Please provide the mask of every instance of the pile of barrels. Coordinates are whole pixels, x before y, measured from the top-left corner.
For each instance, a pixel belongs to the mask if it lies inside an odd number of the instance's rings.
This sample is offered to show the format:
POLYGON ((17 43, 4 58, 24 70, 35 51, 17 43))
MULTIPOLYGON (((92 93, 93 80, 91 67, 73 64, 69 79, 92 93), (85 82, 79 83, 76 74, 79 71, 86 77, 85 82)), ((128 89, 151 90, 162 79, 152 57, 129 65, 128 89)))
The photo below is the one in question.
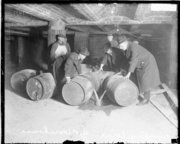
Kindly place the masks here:
POLYGON ((93 94, 93 90, 94 90, 98 91, 100 87, 106 90, 106 96, 114 103, 121 106, 128 106, 136 102, 139 92, 137 87, 132 81, 128 79, 124 79, 122 75, 118 75, 113 72, 98 71, 94 72, 93 72, 82 75, 80 75, 71 80, 70 83, 64 85, 62 91, 62 95, 67 104, 74 105, 80 105, 86 102, 90 99, 93 94))
POLYGON ((51 73, 45 73, 37 74, 37 71, 35 70, 29 69, 25 69, 23 70, 22 70, 13 74, 11 78, 11 87, 17 92, 23 94, 27 94, 31 100, 37 101, 39 100, 46 99, 52 97, 55 87, 56 86, 55 83, 54 79, 51 73))
MULTIPOLYGON (((62 96, 65 101, 67 104, 75 106, 80 105, 86 102, 93 96, 94 92, 95 91, 99 91, 100 88, 107 92, 106 93, 105 96, 107 96, 111 102, 121 106, 128 106, 134 103, 137 99, 139 92, 137 87, 131 80, 122 78, 122 75, 118 75, 113 72, 103 71, 96 71, 94 72, 90 72, 79 75, 74 78, 68 83, 63 86, 62 91, 62 96)), ((52 97, 56 86, 54 79, 51 73, 43 73, 39 74, 34 70, 29 69, 25 69, 18 72, 12 75, 11 80, 11 85, 13 89, 19 92, 23 92, 27 94, 31 100, 37 101, 40 100, 50 98, 52 97)))

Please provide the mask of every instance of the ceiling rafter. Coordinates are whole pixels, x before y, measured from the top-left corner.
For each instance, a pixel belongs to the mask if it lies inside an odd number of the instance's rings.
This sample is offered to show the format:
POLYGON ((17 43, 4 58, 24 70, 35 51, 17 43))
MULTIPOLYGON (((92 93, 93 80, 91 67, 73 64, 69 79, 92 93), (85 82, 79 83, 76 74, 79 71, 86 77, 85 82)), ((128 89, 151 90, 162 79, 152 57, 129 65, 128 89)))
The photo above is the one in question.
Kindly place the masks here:
POLYGON ((31 24, 33 23, 28 23, 24 24, 15 22, 6 22, 5 25, 5 27, 38 27, 42 26, 42 23, 38 24, 40 23, 35 23, 31 24))
POLYGON ((9 35, 14 34, 15 34, 27 36, 30 34, 27 33, 18 31, 10 30, 5 30, 6 35, 7 34, 11 34, 9 35))
POLYGON ((73 7, 79 12, 89 19, 89 20, 94 21, 98 20, 98 18, 90 9, 87 5, 88 4, 71 4, 72 8, 73 7))
MULTIPOLYGON (((13 8, 14 9, 22 12, 23 13, 31 15, 41 19, 43 19, 47 21, 56 21, 60 19, 66 23, 67 23, 66 18, 70 18, 74 16, 70 14, 63 10, 59 7, 53 4, 6 4, 5 6, 9 8, 13 8)), ((74 17, 75 19, 80 21, 81 19, 74 17)))
POLYGON ((49 5, 48 9, 46 5, 45 6, 42 4, 7 4, 6 6, 10 8, 12 8, 22 12, 26 14, 32 15, 38 18, 43 19, 49 21, 55 21, 59 19, 63 19, 63 15, 62 17, 57 10, 56 13, 54 9, 53 11, 52 9, 49 5))
POLYGON ((35 26, 43 26, 48 25, 48 22, 35 19, 32 18, 25 15, 23 15, 17 14, 19 15, 9 12, 10 11, 5 11, 5 21, 9 22, 18 23, 25 26, 32 26, 30 25, 35 26))
POLYGON ((83 28, 82 28, 75 26, 66 27, 69 29, 76 30, 82 32, 88 32, 83 28))
MULTIPOLYGON (((72 6, 76 9, 82 14, 86 17, 91 21, 98 21, 99 19, 99 17, 91 10, 87 4, 72 4, 72 6)), ((99 25, 97 25, 98 28, 103 31, 107 31, 108 30, 99 25)))
MULTIPOLYGON (((43 4, 42 6, 47 9, 49 9, 54 13, 59 14, 57 15, 61 15, 61 19, 65 21, 66 21, 66 18, 69 17, 73 17, 73 15, 72 15, 67 12, 63 10, 59 7, 53 4, 43 4)), ((76 19, 78 19, 77 17, 76 19)))
POLYGON ((12 27, 13 30, 18 30, 24 32, 30 32, 31 28, 25 27, 12 27))

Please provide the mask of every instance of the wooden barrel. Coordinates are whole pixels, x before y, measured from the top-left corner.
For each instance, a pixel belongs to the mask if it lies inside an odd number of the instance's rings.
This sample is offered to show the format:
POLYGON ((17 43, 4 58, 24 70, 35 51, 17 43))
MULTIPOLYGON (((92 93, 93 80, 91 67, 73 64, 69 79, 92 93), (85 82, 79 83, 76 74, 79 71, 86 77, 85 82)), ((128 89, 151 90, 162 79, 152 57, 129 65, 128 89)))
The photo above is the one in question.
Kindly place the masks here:
POLYGON ((25 87, 26 87, 26 83, 29 78, 36 76, 36 70, 30 69, 26 69, 19 71, 15 73, 12 75, 10 80, 11 86, 15 91, 20 92, 24 92, 22 93, 26 92, 25 87))
POLYGON ((132 104, 137 100, 139 92, 137 87, 131 80, 122 78, 122 76, 118 75, 114 75, 105 79, 104 84, 103 84, 107 92, 106 93, 106 94, 111 101, 121 106, 128 106, 132 104))
POLYGON ((70 83, 64 85, 62 91, 62 95, 64 99, 68 104, 73 105, 79 105, 84 103, 90 99, 93 93, 94 88, 97 92, 98 91, 103 82, 106 77, 111 75, 115 73, 111 72, 97 71, 98 72, 93 72, 77 76, 70 81, 70 83))
POLYGON ((93 84, 95 88, 96 91, 98 91, 100 87, 101 87, 103 83, 106 78, 115 74, 114 72, 108 71, 94 71, 96 72, 92 72, 85 75, 86 77, 90 77, 89 78, 93 84))
POLYGON ((93 91, 94 87, 92 83, 88 78, 81 76, 76 76, 76 77, 72 79, 69 83, 64 85, 62 91, 62 95, 66 103, 67 103, 74 106, 82 104, 89 100, 93 93, 93 91))
POLYGON ((31 78, 27 81, 26 87, 26 91, 28 95, 32 100, 36 101, 49 98, 52 96, 56 85, 55 84, 54 78, 53 77, 51 73, 43 73, 35 77, 31 78))

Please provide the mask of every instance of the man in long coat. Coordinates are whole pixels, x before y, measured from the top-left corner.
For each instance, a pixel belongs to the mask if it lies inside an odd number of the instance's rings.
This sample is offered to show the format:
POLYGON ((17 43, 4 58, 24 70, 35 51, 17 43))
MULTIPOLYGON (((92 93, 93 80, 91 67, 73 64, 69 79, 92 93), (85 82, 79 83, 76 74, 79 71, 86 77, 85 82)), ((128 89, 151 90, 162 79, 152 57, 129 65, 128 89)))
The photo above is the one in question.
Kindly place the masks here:
POLYGON ((62 71, 63 73, 62 69, 64 68, 61 67, 62 65, 66 60, 69 55, 70 55, 71 51, 69 44, 66 41, 66 36, 62 34, 59 34, 55 37, 57 37, 57 41, 52 45, 50 52, 51 66, 51 70, 53 74, 54 78, 57 84, 60 80, 60 77, 63 77, 62 74, 63 76, 62 71))
POLYGON ((144 99, 138 103, 141 105, 148 103, 150 99, 150 93, 151 89, 157 87, 161 83, 160 80, 158 67, 155 59, 153 55, 147 50, 141 46, 135 43, 131 42, 126 34, 123 34, 118 37, 119 47, 121 49, 125 51, 126 55, 126 56, 129 60, 129 68, 128 73, 125 77, 125 78, 129 78, 131 74, 132 73, 136 70, 137 79, 139 87, 140 93, 143 93, 144 95, 144 99))
POLYGON ((117 49, 118 45, 118 42, 117 41, 113 39, 113 35, 112 34, 108 34, 107 37, 108 41, 105 45, 105 54, 101 62, 100 69, 101 70, 103 70, 103 67, 106 66, 107 68, 107 70, 111 71, 118 72, 122 70, 127 70, 127 66, 128 64, 126 58, 123 53, 122 50, 117 49))
POLYGON ((81 74, 81 64, 84 59, 89 55, 89 51, 85 48, 81 48, 79 52, 72 52, 68 58, 65 64, 65 73, 66 83, 69 83, 72 78, 80 74, 81 74))

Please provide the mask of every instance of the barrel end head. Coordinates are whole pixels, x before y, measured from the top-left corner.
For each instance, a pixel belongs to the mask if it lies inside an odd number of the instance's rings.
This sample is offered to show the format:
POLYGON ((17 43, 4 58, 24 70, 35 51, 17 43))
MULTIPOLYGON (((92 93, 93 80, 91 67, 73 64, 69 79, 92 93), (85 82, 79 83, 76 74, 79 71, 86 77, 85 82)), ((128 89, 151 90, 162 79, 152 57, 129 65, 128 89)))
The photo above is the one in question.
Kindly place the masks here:
POLYGON ((63 98, 67 104, 74 106, 78 106, 78 105, 82 104, 82 103, 84 99, 84 92, 80 85, 78 83, 74 82, 70 82, 70 83, 64 85, 62 89, 62 94, 63 98))
POLYGON ((43 88, 41 84, 38 80, 34 78, 30 78, 27 82, 26 87, 26 91, 31 100, 37 101, 40 100, 43 94, 43 88))

